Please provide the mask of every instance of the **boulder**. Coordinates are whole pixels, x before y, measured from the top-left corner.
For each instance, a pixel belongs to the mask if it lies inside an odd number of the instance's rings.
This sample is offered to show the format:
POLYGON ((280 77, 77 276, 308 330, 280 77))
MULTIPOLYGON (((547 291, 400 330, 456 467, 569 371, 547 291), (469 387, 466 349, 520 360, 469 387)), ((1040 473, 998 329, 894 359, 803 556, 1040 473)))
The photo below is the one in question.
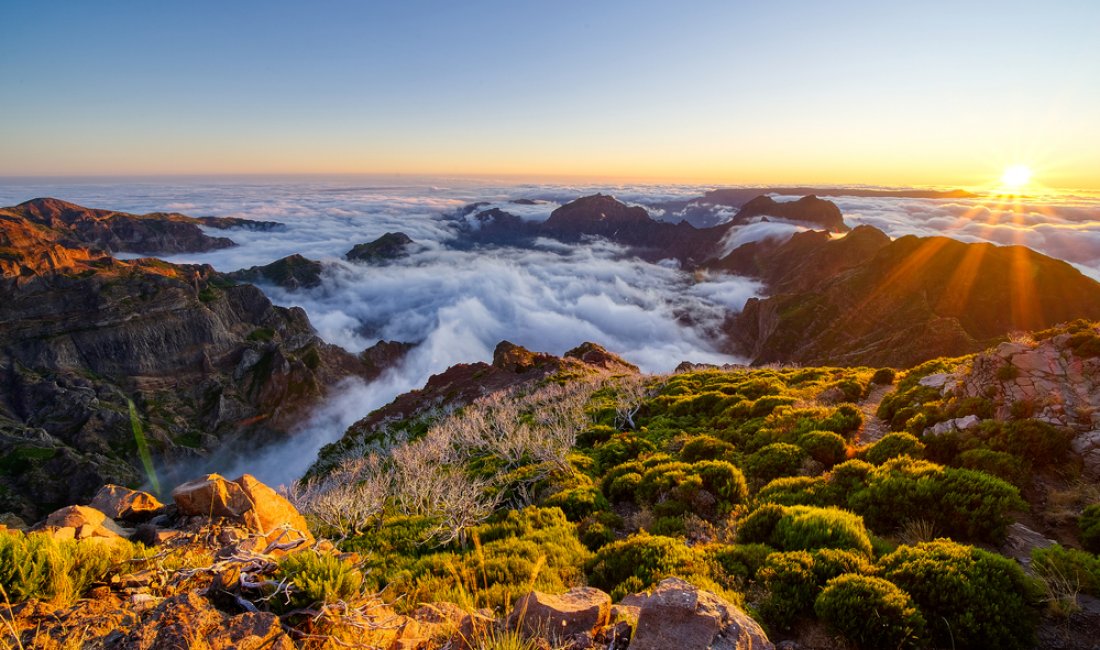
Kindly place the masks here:
POLYGON ((611 600, 609 595, 595 588, 585 587, 572 589, 560 596, 534 591, 518 599, 508 620, 509 627, 521 631, 528 637, 548 637, 554 642, 587 634, 594 634, 609 623, 611 600))
POLYGON ((702 590, 678 578, 664 579, 649 595, 635 599, 642 602, 636 628, 629 646, 630 650, 666 650, 673 648, 680 650, 774 650, 774 646, 758 623, 736 606, 707 591, 702 590))
POLYGON ((303 517, 290 502, 247 473, 232 482, 217 474, 211 474, 200 479, 186 483, 173 490, 172 495, 181 515, 227 520, 232 523, 240 525, 260 538, 264 545, 278 543, 281 547, 297 542, 299 547, 311 545, 314 540, 303 517))
POLYGON ((244 513, 252 508, 253 504, 240 486, 217 474, 209 474, 202 478, 185 483, 172 490, 172 497, 182 516, 203 516, 211 518, 239 519, 244 513))
POLYGON ((146 492, 137 491, 121 486, 108 484, 102 487, 88 506, 103 513, 111 519, 138 522, 143 522, 153 517, 165 506, 152 495, 146 492))
POLYGON ((76 539, 99 538, 115 539, 127 537, 130 532, 120 527, 99 510, 84 506, 67 506, 51 513, 42 524, 36 527, 35 531, 44 532, 56 539, 76 539))

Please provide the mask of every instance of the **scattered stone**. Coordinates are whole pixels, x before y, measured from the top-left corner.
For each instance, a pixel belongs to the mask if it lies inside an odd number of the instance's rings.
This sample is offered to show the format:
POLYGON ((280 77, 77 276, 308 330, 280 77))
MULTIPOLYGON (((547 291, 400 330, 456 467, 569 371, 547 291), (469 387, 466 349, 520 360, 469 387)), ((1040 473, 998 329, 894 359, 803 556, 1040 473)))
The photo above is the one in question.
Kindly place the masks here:
POLYGON ((102 487, 88 506, 103 513, 111 519, 135 522, 142 522, 150 519, 161 511, 165 506, 152 495, 146 492, 137 491, 121 486, 108 484, 102 487))
POLYGON ((974 415, 970 415, 958 418, 938 423, 929 428, 925 435, 937 436, 954 431, 965 431, 974 428, 980 424, 980 419, 974 415))
POLYGON ((925 376, 918 381, 919 385, 938 389, 944 388, 953 378, 952 374, 944 373, 938 373, 925 376))
POLYGON ((294 644, 283 631, 278 617, 270 613, 246 613, 231 617, 221 612, 197 592, 193 591, 161 601, 139 625, 111 646, 116 650, 144 650, 148 648, 186 648, 199 647, 211 650, 293 650, 294 644))
POLYGON ((592 587, 573 588, 561 596, 534 591, 518 599, 508 620, 509 628, 520 630, 528 637, 549 637, 551 641, 570 639, 583 634, 593 634, 609 623, 611 600, 609 595, 592 587))
POLYGON ((702 590, 678 578, 669 578, 659 583, 655 589, 644 598, 635 632, 629 646, 630 650, 774 650, 774 646, 758 623, 737 607, 710 592, 702 590))
POLYGON ((999 551, 1003 555, 1013 558, 1025 565, 1030 564, 1031 556, 1031 551, 1037 548, 1044 548, 1054 545, 1056 542, 1018 522, 1014 522, 1007 528, 1005 541, 999 551))

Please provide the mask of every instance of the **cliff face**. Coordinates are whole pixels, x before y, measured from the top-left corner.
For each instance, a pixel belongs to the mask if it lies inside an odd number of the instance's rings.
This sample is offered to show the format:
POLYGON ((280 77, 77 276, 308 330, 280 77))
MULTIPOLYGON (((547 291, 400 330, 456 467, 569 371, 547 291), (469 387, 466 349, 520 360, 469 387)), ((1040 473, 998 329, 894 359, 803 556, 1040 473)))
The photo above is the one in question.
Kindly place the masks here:
MULTIPOLYGON (((0 212, 0 464, 0 507, 32 518, 59 504, 79 502, 105 482, 140 485, 147 479, 140 467, 127 399, 133 399, 151 453, 161 470, 206 456, 230 443, 243 446, 285 434, 329 388, 350 374, 369 375, 371 371, 357 358, 317 338, 303 310, 275 307, 256 287, 236 283, 205 266, 175 265, 152 259, 121 261, 72 241, 88 232, 93 242, 102 242, 101 224, 65 230, 69 212, 46 213, 47 205, 26 205, 0 212)), ((86 211, 107 227, 119 222, 100 211, 86 211)))

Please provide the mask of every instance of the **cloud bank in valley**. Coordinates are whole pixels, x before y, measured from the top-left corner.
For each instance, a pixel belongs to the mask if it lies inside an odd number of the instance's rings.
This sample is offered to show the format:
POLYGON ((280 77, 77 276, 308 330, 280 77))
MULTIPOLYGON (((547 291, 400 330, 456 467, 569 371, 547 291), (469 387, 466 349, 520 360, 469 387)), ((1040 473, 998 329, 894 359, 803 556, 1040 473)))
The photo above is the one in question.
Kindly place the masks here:
MULTIPOLYGON (((140 212, 172 210, 194 215, 235 216, 284 222, 288 228, 271 232, 233 231, 228 233, 240 246, 206 254, 172 256, 170 261, 206 263, 225 271, 267 263, 293 253, 328 262, 321 288, 294 292, 263 286, 276 304, 303 306, 323 339, 356 352, 382 339, 419 343, 402 364, 370 384, 351 382, 339 388, 290 442, 249 458, 249 468, 263 467, 261 479, 277 483, 293 480, 311 463, 319 447, 339 437, 350 423, 455 363, 490 360, 494 346, 504 338, 533 349, 558 354, 584 341, 596 341, 650 372, 668 372, 680 361, 726 363, 740 360, 721 352, 720 327, 728 312, 737 311, 763 288, 753 280, 728 276, 698 279, 669 260, 654 265, 625 255, 622 249, 602 241, 576 247, 539 239, 533 249, 499 248, 452 250, 446 245, 455 235, 455 224, 439 216, 481 200, 531 221, 543 221, 559 204, 601 190, 629 203, 647 206, 699 196, 708 188, 689 186, 495 186, 462 182, 425 184, 404 182, 366 184, 356 181, 41 185, 31 188, 0 184, 0 203, 11 204, 46 194, 90 206, 140 212), (411 256, 386 266, 354 265, 341 259, 348 248, 392 231, 403 231, 421 245, 411 256), (517 199, 536 199, 534 204, 512 202, 517 199)), ((979 201, 836 197, 849 225, 871 224, 892 235, 948 235, 962 240, 1024 245, 1067 260, 1100 279, 1100 202, 1085 198, 1007 207, 979 201)), ((727 252, 749 241, 787 238, 804 227, 779 221, 751 223, 731 232, 722 244, 727 252)), ((716 206, 719 218, 733 216, 731 208, 716 206)))

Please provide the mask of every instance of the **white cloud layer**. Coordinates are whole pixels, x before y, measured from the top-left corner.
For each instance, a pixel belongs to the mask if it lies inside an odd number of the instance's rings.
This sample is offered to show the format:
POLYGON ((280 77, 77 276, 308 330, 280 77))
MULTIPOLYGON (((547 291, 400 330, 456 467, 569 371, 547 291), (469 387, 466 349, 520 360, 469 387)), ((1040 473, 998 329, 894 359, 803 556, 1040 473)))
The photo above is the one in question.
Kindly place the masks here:
MULTIPOLYGON (((357 352, 380 339, 419 342, 403 363, 373 383, 352 382, 340 388, 287 445, 264 451, 269 463, 253 457, 247 468, 273 484, 294 479, 311 463, 321 445, 338 438, 350 423, 455 363, 490 360, 494 345, 504 338, 536 350, 559 354, 584 341, 596 341, 650 372, 669 371, 681 360, 722 363, 739 360, 720 352, 719 327, 728 311, 737 311, 763 288, 755 281, 726 275, 699 280, 668 259, 655 265, 625 256, 622 249, 602 241, 575 247, 540 238, 532 249, 492 248, 458 251, 447 248, 455 224, 439 217, 478 200, 533 221, 545 219, 561 203, 601 190, 629 203, 644 205, 702 196, 706 186, 494 186, 464 182, 411 183, 404 180, 370 184, 358 178, 352 181, 122 183, 116 184, 0 184, 0 204, 10 205, 38 196, 54 196, 88 206, 139 212, 173 210, 196 216, 234 216, 284 222, 288 228, 272 232, 232 231, 225 233, 241 246, 205 254, 172 256, 170 261, 207 263, 226 271, 270 262, 293 253, 329 262, 321 288, 290 293, 275 287, 263 287, 277 304, 303 306, 323 339, 357 352), (400 230, 422 245, 409 257, 387 266, 365 266, 346 263, 341 256, 354 245, 400 230), (535 206, 511 203, 520 198, 540 200, 535 206)), ((834 197, 850 225, 871 224, 892 235, 945 235, 964 240, 1024 245, 1071 262, 1093 277, 1100 278, 1100 202, 1082 197, 1052 203, 1001 208, 977 201, 834 197)), ((785 238, 805 228, 778 221, 752 223, 732 232, 723 243, 727 251, 750 241, 785 238)), ((238 469, 227 459, 224 471, 238 469)))

